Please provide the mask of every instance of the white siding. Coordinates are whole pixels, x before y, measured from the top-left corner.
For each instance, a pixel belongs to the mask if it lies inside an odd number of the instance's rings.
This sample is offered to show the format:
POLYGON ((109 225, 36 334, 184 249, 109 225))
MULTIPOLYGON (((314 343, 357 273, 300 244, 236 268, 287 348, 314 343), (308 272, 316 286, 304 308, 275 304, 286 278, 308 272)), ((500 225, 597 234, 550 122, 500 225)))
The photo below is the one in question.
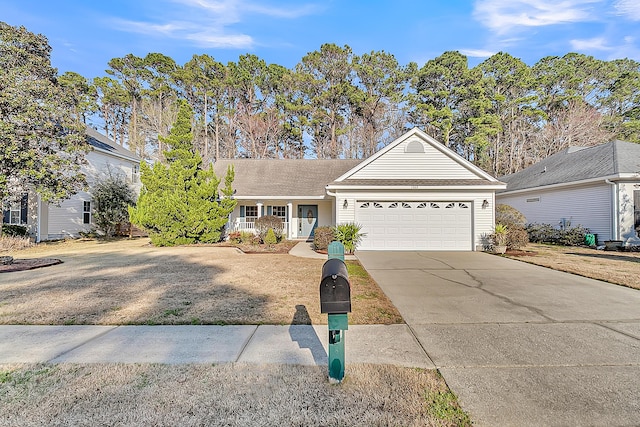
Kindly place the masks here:
POLYGON ((80 232, 85 232, 91 229, 91 224, 83 224, 83 207, 84 201, 91 201, 91 196, 85 192, 80 192, 69 199, 64 201, 58 207, 49 203, 48 222, 48 231, 47 236, 42 236, 43 239, 58 239, 70 237, 78 237, 80 232))
POLYGON ((112 174, 121 173, 138 194, 141 186, 138 174, 134 174, 134 168, 138 163, 109 155, 95 149, 86 155, 87 164, 83 166, 82 172, 86 175, 89 188, 89 192, 81 192, 62 202, 57 206, 53 204, 43 204, 41 215, 41 240, 71 237, 78 237, 80 232, 90 231, 92 224, 83 224, 83 207, 84 201, 91 201, 93 206, 92 198, 90 192, 97 179, 106 177, 110 169, 112 174))
POLYGON ((349 177, 351 179, 478 179, 477 175, 455 160, 414 135, 396 146, 349 177), (408 144, 421 144, 424 149, 424 153, 404 152, 408 144))
POLYGON ((468 249, 480 250, 487 244, 486 237, 492 233, 494 224, 494 200, 493 191, 477 191, 459 190, 437 191, 354 191, 350 192, 342 190, 338 193, 336 207, 336 223, 356 222, 356 201, 414 201, 465 202, 469 203, 472 214, 471 222, 473 247, 468 249), (489 203, 486 209, 481 208, 485 199, 489 203), (344 208, 344 199, 348 200, 348 207, 344 208))
POLYGON ((611 239, 612 225, 612 209, 611 186, 604 183, 588 186, 536 191, 504 196, 496 194, 496 203, 510 205, 521 212, 526 218, 528 223, 539 223, 550 224, 557 227, 564 221, 569 221, 572 226, 581 225, 588 228, 592 233, 596 233, 600 242, 611 239))
POLYGON ((120 173, 134 188, 137 194, 141 187, 141 183, 139 179, 139 173, 134 173, 133 168, 139 164, 120 158, 107 155, 99 151, 91 151, 86 155, 87 165, 83 166, 83 171, 87 176, 87 180, 90 186, 96 182, 96 178, 107 176, 109 169, 113 173, 120 173))

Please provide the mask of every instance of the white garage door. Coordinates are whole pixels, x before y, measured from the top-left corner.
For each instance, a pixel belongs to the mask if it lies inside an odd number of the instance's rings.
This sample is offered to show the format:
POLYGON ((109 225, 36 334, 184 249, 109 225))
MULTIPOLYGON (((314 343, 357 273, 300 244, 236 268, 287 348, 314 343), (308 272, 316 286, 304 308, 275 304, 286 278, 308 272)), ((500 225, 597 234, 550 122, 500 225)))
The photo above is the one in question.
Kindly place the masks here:
POLYGON ((472 250, 471 203, 467 202, 409 201, 357 201, 356 221, 362 226, 362 232, 367 233, 358 249, 365 250, 472 250))

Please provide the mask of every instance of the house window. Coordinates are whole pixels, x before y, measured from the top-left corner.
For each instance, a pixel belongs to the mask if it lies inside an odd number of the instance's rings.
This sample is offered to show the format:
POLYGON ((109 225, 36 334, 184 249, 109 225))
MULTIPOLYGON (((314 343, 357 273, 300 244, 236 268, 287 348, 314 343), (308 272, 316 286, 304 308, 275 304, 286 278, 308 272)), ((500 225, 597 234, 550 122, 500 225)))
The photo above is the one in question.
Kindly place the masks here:
POLYGON ((410 204, 403 202, 402 205, 403 208, 411 208, 410 204))
POLYGON ((440 208, 440 206, 438 204, 431 202, 430 205, 431 208, 440 208))
POLYGON ((24 194, 21 200, 17 202, 6 205, 5 206, 6 209, 3 212, 3 219, 5 223, 15 225, 22 225, 27 224, 28 216, 27 217, 28 201, 28 195, 24 194))
POLYGON ((423 202, 421 203, 416 207, 420 209, 425 208, 427 207, 427 203, 425 202, 423 202))
POLYGON ((634 226, 636 234, 636 236, 640 237, 640 190, 635 190, 634 193, 634 226))
POLYGON ((20 214, 21 210, 20 208, 20 204, 12 204, 9 208, 9 224, 20 224, 20 214))
POLYGON ((91 224, 91 202, 89 201, 84 201, 83 204, 83 223, 86 224, 91 224))
POLYGON ((468 205, 464 203, 458 203, 458 205, 459 207, 464 209, 469 207, 468 206, 468 205))
POLYGON ((245 220, 246 222, 250 222, 252 223, 256 221, 258 217, 258 207, 256 206, 246 206, 245 209, 245 220))
POLYGON ((455 203, 450 203, 445 206, 446 209, 450 208, 454 208, 455 207, 455 203))
POLYGON ((136 164, 132 166, 132 182, 136 183, 139 182, 139 165, 136 164))
POLYGON ((390 203, 389 208, 396 208, 398 207, 398 203, 396 202, 395 202, 391 204, 390 203))
POLYGON ((286 206, 273 206, 271 207, 272 215, 280 218, 284 222, 286 222, 286 206))

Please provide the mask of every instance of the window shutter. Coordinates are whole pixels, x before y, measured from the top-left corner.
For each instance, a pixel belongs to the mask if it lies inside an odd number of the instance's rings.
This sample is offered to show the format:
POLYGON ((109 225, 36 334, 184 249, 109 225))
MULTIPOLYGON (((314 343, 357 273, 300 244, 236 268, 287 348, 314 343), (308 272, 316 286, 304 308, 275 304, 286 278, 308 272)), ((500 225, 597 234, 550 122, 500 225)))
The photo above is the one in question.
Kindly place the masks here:
POLYGON ((28 220, 28 194, 24 194, 21 200, 21 214, 20 212, 21 219, 21 223, 23 224, 27 224, 28 220))
POLYGON ((273 214, 273 210, 272 206, 267 206, 267 215, 271 215, 273 214))
POLYGON ((264 208, 264 204, 261 208, 261 216, 264 216, 264 212, 265 212, 264 208))
POLYGON ((3 222, 4 224, 8 224, 10 221, 10 211, 8 210, 4 210, 3 213, 3 222))
POLYGON ((245 218, 246 214, 245 216, 245 206, 241 205, 240 208, 240 216, 241 218, 245 218))

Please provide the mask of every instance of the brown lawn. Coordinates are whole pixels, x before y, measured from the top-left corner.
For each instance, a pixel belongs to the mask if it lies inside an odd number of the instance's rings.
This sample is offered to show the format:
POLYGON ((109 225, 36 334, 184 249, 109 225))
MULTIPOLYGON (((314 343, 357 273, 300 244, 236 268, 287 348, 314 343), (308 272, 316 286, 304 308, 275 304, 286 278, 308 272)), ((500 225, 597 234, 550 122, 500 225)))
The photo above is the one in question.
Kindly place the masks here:
MULTIPOLYGON (((127 324, 326 324, 327 316, 319 312, 319 282, 323 260, 300 258, 285 254, 245 254, 234 248, 209 246, 189 246, 169 248, 157 248, 149 245, 147 238, 115 241, 80 240, 43 244, 11 254, 15 259, 60 258, 62 264, 27 271, 0 273, 0 324, 93 324, 102 325, 127 324), (307 311, 308 316, 300 316, 300 308, 307 311)), ((352 324, 382 324, 399 323, 403 321, 396 309, 357 262, 348 262, 351 274, 352 310, 349 319, 352 324)))
POLYGON ((572 247, 538 244, 530 244, 524 249, 534 253, 522 256, 506 255, 512 258, 538 265, 587 277, 633 288, 640 289, 640 252, 625 252, 605 251, 582 247, 572 247))
POLYGON ((328 384, 326 366, 261 366, 237 364, 207 365, 85 365, 63 364, 59 365, 42 365, 0 366, 0 423, 4 426, 80 425, 87 426, 311 426, 472 426, 468 416, 463 412, 441 376, 434 370, 423 370, 381 365, 350 364, 344 382, 338 386, 328 384))

